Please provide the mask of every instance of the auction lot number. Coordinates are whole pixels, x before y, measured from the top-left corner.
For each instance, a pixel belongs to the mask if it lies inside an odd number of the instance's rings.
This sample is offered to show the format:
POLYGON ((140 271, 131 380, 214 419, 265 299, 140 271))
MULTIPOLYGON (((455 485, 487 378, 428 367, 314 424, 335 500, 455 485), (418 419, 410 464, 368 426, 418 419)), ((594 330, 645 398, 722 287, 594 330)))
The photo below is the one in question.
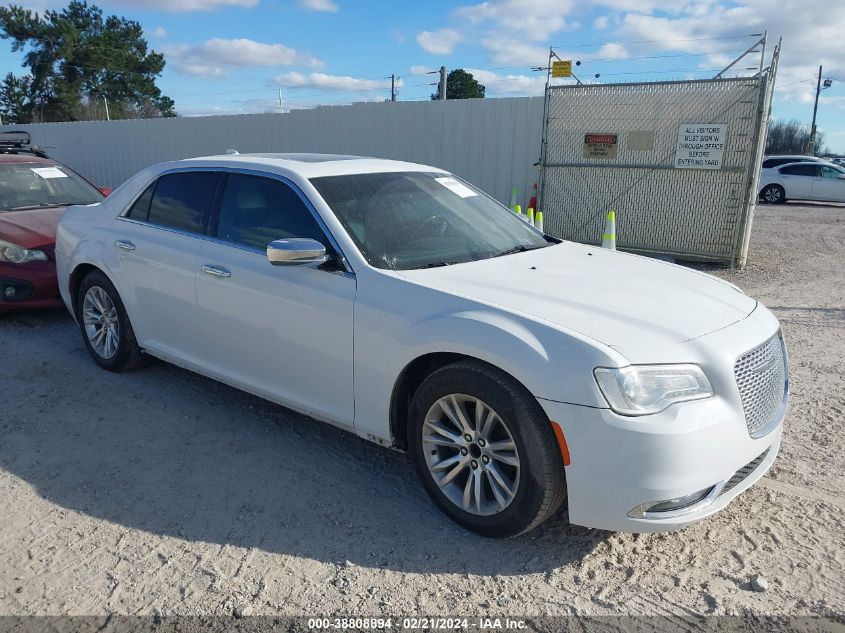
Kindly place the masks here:
POLYGON ((319 630, 391 630, 395 628, 399 630, 463 630, 474 629, 479 630, 514 629, 518 630, 525 628, 525 622, 521 620, 516 620, 496 618, 482 618, 474 619, 454 617, 415 617, 397 618, 353 617, 341 618, 308 618, 308 629, 319 630))

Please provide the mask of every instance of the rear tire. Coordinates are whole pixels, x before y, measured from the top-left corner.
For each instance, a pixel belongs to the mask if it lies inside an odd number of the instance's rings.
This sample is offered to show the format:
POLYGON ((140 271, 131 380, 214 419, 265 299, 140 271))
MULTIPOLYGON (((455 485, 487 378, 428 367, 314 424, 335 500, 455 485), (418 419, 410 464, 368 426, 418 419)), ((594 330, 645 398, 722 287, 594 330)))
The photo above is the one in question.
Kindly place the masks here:
POLYGON ((100 271, 92 271, 82 281, 78 290, 76 305, 76 316, 85 345, 95 362, 105 369, 115 372, 123 372, 133 370, 143 364, 145 357, 135 338, 134 332, 123 304, 116 289, 109 279, 100 271))
POLYGON ((550 422, 534 397, 520 384, 499 369, 478 361, 459 361, 435 371, 426 378, 413 397, 409 413, 408 446, 417 473, 422 484, 437 506, 454 521, 468 529, 489 537, 512 537, 531 530, 556 512, 565 500, 566 488, 562 455, 550 422))
POLYGON ((763 188, 760 194, 761 199, 768 204, 783 204, 786 200, 784 188, 782 186, 775 184, 770 184, 763 188))

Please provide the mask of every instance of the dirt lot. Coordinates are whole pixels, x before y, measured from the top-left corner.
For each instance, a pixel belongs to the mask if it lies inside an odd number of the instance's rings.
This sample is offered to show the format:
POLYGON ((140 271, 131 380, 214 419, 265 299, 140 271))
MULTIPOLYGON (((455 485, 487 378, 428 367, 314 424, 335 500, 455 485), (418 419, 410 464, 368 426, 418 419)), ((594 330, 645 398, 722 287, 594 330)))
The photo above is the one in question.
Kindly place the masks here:
POLYGON ((63 312, 0 317, 0 396, 3 400, 0 430, 0 614, 227 614, 244 607, 261 614, 654 614, 730 613, 845 614, 845 370, 845 208, 788 205, 758 209, 749 265, 744 272, 716 271, 768 305, 782 321, 791 354, 793 398, 780 457, 770 475, 716 517, 677 533, 641 537, 568 527, 564 515, 522 538, 502 542, 481 539, 450 524, 426 498, 405 457, 161 362, 124 376, 103 372, 89 359, 75 326, 63 312), (749 581, 759 574, 769 581, 767 592, 752 592, 749 581))

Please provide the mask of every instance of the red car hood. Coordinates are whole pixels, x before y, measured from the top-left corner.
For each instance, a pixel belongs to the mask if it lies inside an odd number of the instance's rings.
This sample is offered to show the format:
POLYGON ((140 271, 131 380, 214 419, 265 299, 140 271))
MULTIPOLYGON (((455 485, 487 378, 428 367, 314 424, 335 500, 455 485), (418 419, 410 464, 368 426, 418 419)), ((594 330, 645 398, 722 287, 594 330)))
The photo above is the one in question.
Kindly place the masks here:
POLYGON ((50 250, 54 249, 57 226, 60 219, 67 207, 0 212, 0 239, 28 249, 43 249, 50 250))

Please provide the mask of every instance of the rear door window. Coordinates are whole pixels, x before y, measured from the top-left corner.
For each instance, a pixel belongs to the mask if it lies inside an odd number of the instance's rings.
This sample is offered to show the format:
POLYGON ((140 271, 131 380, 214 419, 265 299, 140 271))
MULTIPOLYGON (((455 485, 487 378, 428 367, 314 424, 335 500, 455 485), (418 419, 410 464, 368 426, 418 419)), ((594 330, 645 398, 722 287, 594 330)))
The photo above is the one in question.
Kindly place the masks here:
POLYGON ((126 217, 135 220, 147 222, 151 201, 155 187, 155 183, 152 183, 138 198, 126 214, 126 217))
POLYGON ((161 177, 156 184, 149 207, 148 221, 153 224, 193 233, 204 233, 214 198, 219 177, 219 172, 196 172, 192 171, 169 174, 161 177))
POLYGON ((781 174, 814 177, 818 175, 819 167, 811 163, 807 163, 803 164, 790 165, 783 167, 780 171, 781 174))

